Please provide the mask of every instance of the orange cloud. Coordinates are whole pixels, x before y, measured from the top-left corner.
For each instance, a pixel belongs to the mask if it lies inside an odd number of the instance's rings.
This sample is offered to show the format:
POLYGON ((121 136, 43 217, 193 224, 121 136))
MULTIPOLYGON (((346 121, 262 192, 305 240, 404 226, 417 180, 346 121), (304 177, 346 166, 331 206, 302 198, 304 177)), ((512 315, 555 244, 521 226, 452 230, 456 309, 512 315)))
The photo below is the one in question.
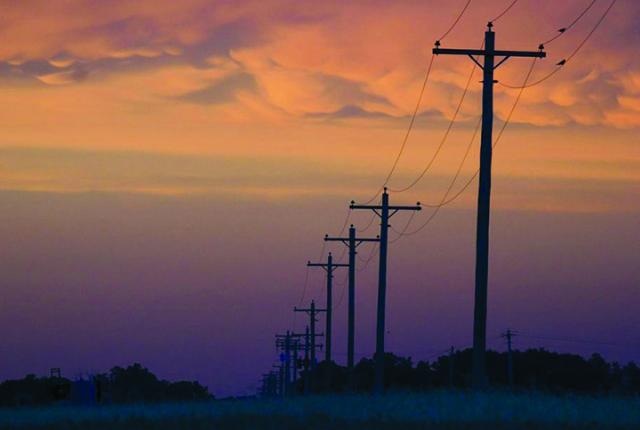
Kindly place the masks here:
MULTIPOLYGON (((98 150, 128 150, 158 153, 267 157, 283 156, 341 166, 364 176, 373 173, 384 175, 414 107, 434 40, 442 35, 462 5, 437 2, 239 1, 71 1, 54 3, 33 1, 9 3, 0 33, 5 41, 0 50, 0 79, 5 103, 0 107, 4 146, 98 150)), ((527 126, 540 132, 527 143, 543 137, 558 147, 568 142, 575 148, 583 148, 574 130, 581 127, 606 130, 607 141, 623 142, 629 139, 626 130, 640 126, 640 63, 633 54, 639 6, 621 2, 580 52, 550 79, 524 91, 512 121, 518 131, 506 131, 507 148, 510 134, 521 135, 527 126)), ((400 165, 399 183, 410 181, 412 173, 419 172, 441 138, 447 123, 456 110, 473 65, 467 58, 436 57, 412 138, 400 165)), ((535 49, 540 41, 553 35, 585 6, 583 1, 550 2, 520 2, 495 25, 499 48, 535 49)), ((433 168, 442 177, 454 172, 480 108, 481 74, 476 70, 449 141, 433 168)), ((473 4, 458 25, 442 44, 449 47, 479 47, 486 22, 504 7, 503 0, 473 4)), ((599 2, 577 26, 546 47, 550 57, 537 63, 531 80, 535 81, 556 69, 556 62, 571 53, 592 27, 606 5, 599 2)), ((520 84, 530 64, 528 60, 512 59, 498 69, 496 79, 505 84, 520 84)), ((497 85, 495 99, 496 125, 508 115, 518 91, 497 85)), ((505 170, 513 177, 532 173, 519 157, 534 157, 537 152, 517 146, 523 155, 507 151, 505 170)), ((582 163, 573 176, 619 178, 616 163, 599 170, 582 163)), ((618 158, 634 161, 640 156, 627 147, 632 140, 619 146, 618 158)), ((545 158, 539 174, 557 178, 561 172, 545 158)), ((118 189, 115 173, 96 183, 98 188, 118 189)), ((59 182, 54 171, 38 183, 54 182, 72 188, 73 178, 59 182)), ((593 155, 607 161, 608 151, 595 149, 593 155)), ((165 190, 180 190, 177 184, 164 184, 165 190)), ((23 173, 12 184, 28 183, 23 173)), ((473 173, 471 156, 464 172, 473 173)), ((257 189, 259 184, 244 184, 244 189, 257 189)), ((145 182, 140 189, 154 189, 145 182)))

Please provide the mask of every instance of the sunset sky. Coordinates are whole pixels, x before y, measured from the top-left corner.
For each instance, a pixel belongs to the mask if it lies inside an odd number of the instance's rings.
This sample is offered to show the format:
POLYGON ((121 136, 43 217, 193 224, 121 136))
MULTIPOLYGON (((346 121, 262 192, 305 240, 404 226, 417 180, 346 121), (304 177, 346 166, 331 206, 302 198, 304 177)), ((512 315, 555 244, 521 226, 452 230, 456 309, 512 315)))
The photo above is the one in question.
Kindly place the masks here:
MULTIPOLYGON (((322 273, 311 272, 303 297, 306 260, 320 257, 324 233, 339 234, 351 199, 368 200, 383 182, 400 147, 419 94, 434 43, 450 27, 468 1, 146 0, 0 1, 0 204, 1 222, 0 380, 60 367, 68 377, 139 361, 166 379, 198 379, 218 395, 249 393, 276 356, 273 334, 293 327, 293 306, 323 299, 322 273)), ((599 351, 609 359, 640 361, 640 123, 640 4, 632 0, 619 0, 594 34, 560 71, 539 85, 525 89, 494 154, 488 346, 503 349, 500 332, 510 327, 524 334, 514 342, 518 348, 539 346, 584 354, 599 351), (534 337, 570 339, 574 342, 543 340, 534 337)), ((425 229, 390 245, 388 349, 416 360, 429 358, 452 345, 462 348, 471 344, 476 181, 442 211, 425 229)), ((411 136, 389 185, 393 189, 408 185, 432 158, 454 113, 474 65, 467 57, 436 57, 411 136)), ((533 50, 572 22, 592 0, 520 0, 495 23, 497 48, 533 50)), ((438 204, 454 176, 480 115, 481 73, 477 69, 449 137, 424 178, 411 191, 390 194, 392 202, 438 204)), ((599 0, 566 33, 546 46, 547 58, 535 63, 530 82, 543 78, 576 49, 612 2, 599 0)), ((487 22, 501 13, 512 0, 472 1, 457 25, 441 42, 443 47, 480 48, 487 22)), ((358 277, 358 355, 373 353, 376 259, 358 277)), ((495 72, 500 84, 521 85, 532 62, 528 59, 511 59, 495 72)), ((511 109, 519 91, 495 85, 496 135, 511 109)), ((335 349, 338 363, 346 359, 345 302, 336 308, 335 349)), ((479 142, 476 138, 452 193, 464 186, 477 169, 479 142)), ((366 227, 371 215, 354 212, 349 221, 366 227)), ((432 213, 427 209, 413 219, 408 231, 421 225, 432 213)), ((396 230, 403 229, 408 218, 403 213, 392 220, 396 230)), ((339 257, 341 247, 327 246, 339 257)), ((375 223, 366 234, 376 235, 375 223)))

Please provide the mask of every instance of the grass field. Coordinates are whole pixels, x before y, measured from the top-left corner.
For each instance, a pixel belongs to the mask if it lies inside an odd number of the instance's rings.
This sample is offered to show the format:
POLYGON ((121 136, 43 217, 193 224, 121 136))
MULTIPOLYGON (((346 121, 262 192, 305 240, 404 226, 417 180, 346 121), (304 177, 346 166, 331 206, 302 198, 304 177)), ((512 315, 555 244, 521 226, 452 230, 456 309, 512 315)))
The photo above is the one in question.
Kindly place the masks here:
POLYGON ((459 391, 439 391, 422 394, 408 393, 390 394, 381 398, 358 395, 348 396, 324 396, 278 400, 260 400, 216 401, 203 403, 87 407, 62 407, 11 409, 0 409, 0 430, 17 429, 111 429, 115 430, 172 429, 271 429, 348 430, 365 429, 369 430, 396 429, 532 429, 640 429, 640 398, 557 396, 537 394, 516 394, 496 392, 484 394, 459 391))

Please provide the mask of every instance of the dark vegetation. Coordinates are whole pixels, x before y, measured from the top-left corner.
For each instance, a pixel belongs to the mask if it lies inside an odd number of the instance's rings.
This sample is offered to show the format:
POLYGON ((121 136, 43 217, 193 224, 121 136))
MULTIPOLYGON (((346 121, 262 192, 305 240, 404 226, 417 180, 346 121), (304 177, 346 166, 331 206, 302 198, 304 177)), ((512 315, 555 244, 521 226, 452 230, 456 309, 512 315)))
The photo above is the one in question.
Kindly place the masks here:
POLYGON ((43 406, 58 403, 114 403, 118 404, 131 403, 145 403, 198 400, 206 400, 212 398, 207 389, 197 382, 186 381, 172 382, 159 379, 147 369, 137 363, 126 368, 114 367, 108 373, 95 375, 91 380, 75 381, 60 377, 37 377, 31 374, 20 380, 7 380, 0 384, 0 406, 6 407, 25 406, 43 406))
MULTIPOLYGON (((187 381, 171 382, 159 379, 147 369, 137 364, 124 368, 115 366, 108 373, 95 375, 92 380, 79 382, 59 377, 39 377, 29 375, 22 379, 6 381, 0 384, 0 407, 41 406, 70 403, 77 404, 95 403, 114 404, 151 403, 213 399, 207 388, 196 382, 187 381)), ((555 353, 540 349, 513 352, 513 363, 514 389, 561 393, 628 395, 640 395, 640 368, 633 363, 622 365, 607 362, 597 353, 586 359, 577 355, 555 353)), ((389 391, 424 391, 437 388, 469 388, 471 372, 471 350, 467 349, 443 356, 431 362, 421 361, 413 364, 412 359, 386 354, 385 385, 389 391)), ((334 363, 321 362, 311 376, 313 393, 322 394, 348 392, 347 369, 334 363)), ((492 388, 508 388, 507 363, 507 354, 489 351, 487 355, 488 374, 492 388)), ((370 392, 373 386, 374 364, 372 359, 363 359, 355 366, 354 379, 354 391, 362 393, 370 392)), ((300 394, 304 391, 302 372, 295 388, 300 394)))
MULTIPOLYGON (((513 352, 513 388, 560 393, 607 394, 636 395, 640 394, 640 369, 633 361, 623 366, 617 363, 608 363, 597 353, 586 359, 578 355, 554 353, 541 349, 531 349, 513 352)), ((471 349, 454 352, 451 356, 443 356, 432 362, 420 361, 414 364, 410 358, 404 358, 388 353, 385 357, 385 385, 387 389, 420 391, 435 388, 469 388, 471 379, 471 349)), ((333 393, 347 391, 347 369, 334 363, 321 362, 311 376, 313 391, 317 393, 333 393)), ((491 386, 495 388, 508 387, 507 354, 491 351, 487 352, 487 371, 491 386)), ((358 392, 370 392, 373 386, 374 372, 374 363, 372 359, 362 359, 354 368, 354 390, 358 392)), ((301 377, 296 387, 299 392, 303 392, 303 381, 301 377)))

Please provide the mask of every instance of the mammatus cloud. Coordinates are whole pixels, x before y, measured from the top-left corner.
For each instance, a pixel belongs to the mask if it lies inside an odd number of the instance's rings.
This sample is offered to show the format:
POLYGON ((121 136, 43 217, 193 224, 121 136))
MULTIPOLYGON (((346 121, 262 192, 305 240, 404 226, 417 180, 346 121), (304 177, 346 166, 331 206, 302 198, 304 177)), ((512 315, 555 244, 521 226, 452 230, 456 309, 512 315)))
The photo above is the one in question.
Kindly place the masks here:
POLYGON ((37 79, 46 84, 53 85, 61 85, 79 82, 85 79, 88 75, 87 71, 80 68, 79 69, 67 70, 59 72, 55 72, 37 76, 37 79))
MULTIPOLYGON (((117 0, 101 2, 77 0, 52 7, 50 3, 35 1, 8 4, 5 25, 0 33, 7 42, 0 50, 3 75, 15 74, 48 85, 71 84, 89 79, 103 80, 104 85, 115 85, 114 75, 125 77, 142 70, 159 69, 179 65, 219 73, 209 59, 221 58, 239 68, 237 76, 217 82, 200 82, 201 86, 178 95, 175 100, 206 105, 221 99, 235 104, 236 118, 243 109, 271 111, 267 118, 283 114, 301 117, 344 111, 379 112, 378 117, 403 117, 412 110, 433 41, 447 25, 444 21, 458 11, 453 4, 439 14, 431 13, 438 2, 349 2, 294 2, 285 0, 225 2, 192 0, 178 3, 142 1, 133 3, 117 0), (232 97, 236 86, 252 93, 248 101, 232 97)), ((640 64, 630 52, 638 37, 633 17, 640 17, 640 5, 620 3, 579 55, 549 82, 526 91, 517 121, 541 125, 576 123, 588 125, 600 124, 632 128, 640 124, 637 106, 637 90, 625 81, 640 71, 640 64)), ((557 5, 518 5, 495 26, 500 44, 518 48, 531 47, 554 32, 585 6, 577 0, 557 5)), ((437 110, 450 117, 466 79, 468 60, 437 59, 422 109, 437 110)), ((603 10, 595 6, 576 27, 548 47, 549 59, 540 63, 532 79, 549 71, 583 39, 603 10)), ((448 46, 478 44, 486 18, 504 6, 497 0, 480 8, 473 5, 450 37, 442 42, 448 46)), ((519 83, 526 67, 515 60, 499 71, 501 81, 519 83)), ((498 114, 508 111, 513 92, 504 90, 497 103, 498 114)), ((463 106, 463 113, 470 115, 478 111, 474 102, 463 106)), ((478 95, 479 87, 474 80, 470 93, 478 95)), ((145 90, 162 93, 162 87, 145 90)), ((220 116, 232 112, 228 105, 220 116)))

